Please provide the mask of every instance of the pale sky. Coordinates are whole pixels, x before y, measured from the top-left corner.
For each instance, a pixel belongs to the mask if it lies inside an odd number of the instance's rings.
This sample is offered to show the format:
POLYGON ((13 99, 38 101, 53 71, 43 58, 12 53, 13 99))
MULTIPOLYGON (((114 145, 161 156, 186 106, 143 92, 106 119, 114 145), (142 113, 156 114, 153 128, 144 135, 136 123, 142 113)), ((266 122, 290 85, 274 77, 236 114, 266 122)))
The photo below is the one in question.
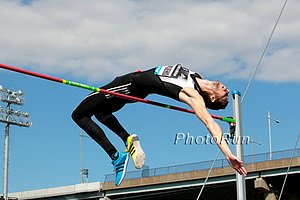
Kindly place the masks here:
MULTIPOLYGON (((142 69, 158 65, 168 65, 181 63, 209 76, 221 76, 234 79, 248 79, 256 65, 281 9, 285 1, 279 0, 244 0, 238 1, 234 0, 214 1, 205 0, 201 1, 191 0, 182 1, 178 0, 170 1, 155 0, 151 1, 116 0, 110 1, 89 0, 85 1, 75 0, 40 0, 32 1, 2 0, 0 4, 1 11, 0 16, 1 31, 0 36, 0 58, 1 62, 19 66, 28 66, 32 69, 44 72, 62 73, 89 80, 94 81, 140 68, 142 69)), ((300 69, 298 65, 300 58, 299 34, 300 30, 300 1, 290 1, 287 6, 270 45, 269 50, 257 74, 258 79, 268 81, 283 82, 300 81, 300 69)))

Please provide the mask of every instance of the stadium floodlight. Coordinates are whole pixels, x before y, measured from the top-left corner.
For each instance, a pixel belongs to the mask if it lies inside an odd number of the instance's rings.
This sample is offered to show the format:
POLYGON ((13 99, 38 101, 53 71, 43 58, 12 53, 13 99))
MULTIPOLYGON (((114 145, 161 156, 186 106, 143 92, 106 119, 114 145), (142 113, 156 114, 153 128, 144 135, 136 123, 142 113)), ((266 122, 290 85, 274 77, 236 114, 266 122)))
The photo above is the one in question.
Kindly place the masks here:
POLYGON ((11 109, 11 105, 23 105, 24 103, 24 93, 20 90, 16 91, 12 91, 8 89, 4 88, 0 84, 0 102, 2 102, 6 103, 6 108, 4 108, 0 106, 0 122, 4 123, 6 124, 5 129, 4 155, 4 174, 3 179, 4 177, 3 192, 3 196, 5 200, 8 200, 8 171, 9 151, 9 129, 10 125, 15 125, 23 127, 29 127, 33 124, 29 121, 29 113, 11 109))
POLYGON ((1 102, 9 103, 10 104, 23 105, 24 103, 24 93, 20 90, 16 91, 12 91, 8 89, 6 89, 1 86, 0 89, 1 94, 0 99, 1 102))
POLYGON ((19 96, 22 96, 24 94, 23 91, 19 90, 16 92, 19 96))

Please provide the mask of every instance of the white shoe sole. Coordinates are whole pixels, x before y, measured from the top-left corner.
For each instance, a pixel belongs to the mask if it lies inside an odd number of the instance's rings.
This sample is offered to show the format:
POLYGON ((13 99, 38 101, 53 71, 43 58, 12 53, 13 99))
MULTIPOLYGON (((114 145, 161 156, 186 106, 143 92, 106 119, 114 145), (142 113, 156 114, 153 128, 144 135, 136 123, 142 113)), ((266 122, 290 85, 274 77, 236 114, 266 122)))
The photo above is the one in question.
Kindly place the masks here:
POLYGON ((133 142, 133 146, 134 146, 136 151, 135 158, 132 158, 132 159, 134 163, 135 168, 139 169, 143 168, 145 161, 145 154, 142 148, 141 147, 138 136, 133 136, 132 140, 133 142))

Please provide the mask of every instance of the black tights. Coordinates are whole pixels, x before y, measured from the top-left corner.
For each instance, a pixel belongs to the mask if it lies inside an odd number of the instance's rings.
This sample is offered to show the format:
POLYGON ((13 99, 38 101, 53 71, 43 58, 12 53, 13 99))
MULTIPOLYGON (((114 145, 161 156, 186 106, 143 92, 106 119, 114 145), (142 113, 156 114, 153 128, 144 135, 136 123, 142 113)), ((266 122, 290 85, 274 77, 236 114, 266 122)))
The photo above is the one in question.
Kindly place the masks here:
MULTIPOLYGON (((102 147, 111 158, 117 151, 116 149, 108 139, 105 134, 103 130, 91 119, 94 114, 97 120, 103 124, 116 134, 123 140, 124 144, 126 144, 127 138, 129 135, 127 132, 119 122, 115 116, 111 113, 106 112, 110 106, 109 107, 105 101, 105 95, 99 93, 95 93, 89 96, 83 100, 80 104, 74 111, 72 114, 73 119, 79 127, 80 127, 94 140, 102 147)), ((115 110, 120 108, 114 108, 115 110)))
MULTIPOLYGON (((127 139, 129 135, 112 113, 119 110, 127 103, 133 103, 133 101, 127 100, 96 92, 86 97, 73 112, 72 115, 73 120, 93 139, 105 150, 110 157, 118 150, 111 144, 104 132, 91 118, 95 116, 97 120, 106 126, 115 133, 126 143, 127 139)), ((154 68, 147 71, 141 72, 136 72, 115 78, 112 82, 102 87, 104 89, 141 98, 145 98, 148 94, 155 93, 174 98, 178 96, 176 92, 180 86, 175 87, 166 87, 158 77, 153 75, 155 70, 154 68), (173 96, 174 90, 176 94, 173 96)))

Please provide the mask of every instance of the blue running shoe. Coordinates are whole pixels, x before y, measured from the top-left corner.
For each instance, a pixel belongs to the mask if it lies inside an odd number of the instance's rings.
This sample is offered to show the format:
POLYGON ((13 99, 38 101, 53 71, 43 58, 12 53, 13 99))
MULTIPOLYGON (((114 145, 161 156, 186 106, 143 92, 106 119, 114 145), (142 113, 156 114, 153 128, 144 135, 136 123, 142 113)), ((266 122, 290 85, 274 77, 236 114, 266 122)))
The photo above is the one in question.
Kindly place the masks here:
POLYGON ((123 180, 125 176, 127 165, 128 165, 129 155, 127 152, 119 152, 119 157, 117 159, 112 161, 113 167, 114 165, 114 170, 116 175, 115 184, 117 186, 119 186, 123 180))

